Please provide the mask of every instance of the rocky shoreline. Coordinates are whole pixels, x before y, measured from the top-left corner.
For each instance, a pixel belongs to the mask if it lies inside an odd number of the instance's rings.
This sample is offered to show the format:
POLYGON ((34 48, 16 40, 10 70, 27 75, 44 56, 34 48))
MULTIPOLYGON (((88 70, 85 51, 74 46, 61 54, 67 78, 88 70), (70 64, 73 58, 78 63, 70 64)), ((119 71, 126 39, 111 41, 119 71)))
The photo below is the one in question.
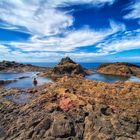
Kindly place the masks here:
MULTIPOLYGON (((0 140, 60 140, 140 140, 140 83, 132 82, 128 81, 124 82, 116 82, 112 84, 101 82, 94 81, 85 79, 84 76, 89 74, 90 72, 68 58, 60 60, 60 63, 53 68, 40 68, 32 66, 27 65, 21 66, 14 62, 14 66, 6 66, 1 70, 8 71, 15 70, 19 71, 21 70, 26 71, 38 69, 39 72, 45 76, 55 77, 55 82, 46 84, 32 88, 28 89, 7 89, 0 87, 0 140), (16 96, 23 93, 28 93, 29 95, 34 96, 30 101, 23 104, 17 103, 11 100, 8 100, 4 97, 12 95, 16 96), (19 66, 15 67, 15 64, 19 66)), ((99 67, 99 71, 104 69, 107 65, 99 67)), ((134 66, 126 65, 124 66, 131 67, 136 67, 134 66)), ((128 77, 123 73, 121 74, 128 77)), ((2 69, 2 63, 0 66, 2 69)), ((122 63, 121 66, 122 69, 122 63)), ((134 74, 134 68, 133 71, 134 74)))
POLYGON ((51 69, 48 67, 49 68, 45 67, 42 67, 34 66, 30 64, 24 64, 18 63, 14 61, 4 61, 0 62, 0 71, 5 72, 30 72, 35 71, 40 72, 45 71, 51 69))
POLYGON ((18 94, 22 91, 15 89, 8 90, 4 89, 0 89, 1 96, 0 105, 0 139, 4 140, 9 139, 25 140, 27 139, 36 140, 40 139, 49 140, 70 140, 68 139, 77 140, 91 140, 95 139, 102 140, 110 140, 108 139, 117 140, 139 140, 140 138, 140 83, 127 82, 121 83, 122 82, 117 82, 113 84, 109 84, 101 82, 86 80, 80 77, 69 77, 65 76, 55 83, 51 84, 47 84, 40 87, 29 89, 25 91, 36 96, 36 98, 32 100, 28 103, 24 105, 20 105, 15 103, 11 101, 4 100, 1 95, 18 94))

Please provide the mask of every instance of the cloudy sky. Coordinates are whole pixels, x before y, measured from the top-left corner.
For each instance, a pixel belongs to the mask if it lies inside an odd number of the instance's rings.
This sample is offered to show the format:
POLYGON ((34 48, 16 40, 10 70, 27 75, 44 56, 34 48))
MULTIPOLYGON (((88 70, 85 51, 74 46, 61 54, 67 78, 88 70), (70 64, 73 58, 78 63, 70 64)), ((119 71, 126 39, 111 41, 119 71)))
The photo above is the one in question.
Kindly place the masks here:
POLYGON ((121 61, 140 62, 140 0, 0 0, 0 60, 11 60, 23 62, 56 62, 61 58, 65 56, 69 56, 75 60, 81 62, 98 62, 117 61, 121 61))

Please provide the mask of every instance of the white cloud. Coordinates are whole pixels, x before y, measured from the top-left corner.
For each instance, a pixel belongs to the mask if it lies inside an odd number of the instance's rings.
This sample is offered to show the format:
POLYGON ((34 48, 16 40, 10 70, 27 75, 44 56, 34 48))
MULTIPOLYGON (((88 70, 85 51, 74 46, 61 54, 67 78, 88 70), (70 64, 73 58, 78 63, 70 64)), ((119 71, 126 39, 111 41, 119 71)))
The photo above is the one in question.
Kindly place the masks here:
POLYGON ((5 46, 0 44, 0 54, 3 55, 8 54, 6 53, 10 51, 10 49, 9 49, 5 46))
MULTIPOLYGON (((0 19, 5 22, 0 24, 0 28, 3 28, 22 32, 26 32, 32 34, 31 38, 25 42, 18 42, 14 41, 10 42, 1 42, 0 49, 1 59, 3 58, 7 59, 16 60, 18 57, 18 61, 57 61, 62 57, 67 55, 79 60, 82 58, 89 60, 90 59, 111 54, 112 53, 123 52, 121 51, 136 49, 140 49, 140 34, 134 37, 130 38, 126 36, 132 33, 128 32, 123 33, 126 29, 125 25, 121 23, 117 23, 110 19, 110 28, 103 30, 98 31, 88 28, 83 28, 76 30, 69 27, 73 27, 74 22, 74 18, 69 12, 61 11, 57 9, 60 6, 65 6, 75 4, 89 4, 90 6, 94 6, 99 7, 105 4, 113 4, 116 0, 43 0, 45 1, 39 0, 24 0, 26 1, 18 0, 0 0, 0 19), (81 47, 86 47, 93 46, 99 50, 94 52, 76 52, 75 50, 81 47), (104 42, 106 38, 116 33, 116 40, 113 39, 108 42, 104 42), (123 37, 119 39, 117 37, 117 32, 122 32, 123 37), (15 50, 10 50, 7 46, 11 46, 15 50), (61 51, 63 53, 57 53, 61 51), (62 36, 58 35, 62 34, 62 36)), ((129 7, 132 11, 127 15, 123 18, 131 19, 129 18, 140 18, 140 2, 139 0, 134 4, 129 7)))
POLYGON ((102 53, 105 52, 103 53, 107 52, 111 54, 129 50, 138 49, 140 49, 140 34, 139 30, 136 30, 132 32, 130 30, 129 32, 127 31, 124 33, 122 39, 121 37, 119 38, 115 37, 117 38, 115 40, 111 40, 111 42, 106 42, 100 43, 98 46, 97 44, 97 48, 99 48, 98 52, 102 53))
MULTIPOLYGON (((18 28, 18 30, 25 32, 29 32, 34 35, 46 36, 59 34, 61 33, 65 33, 66 30, 73 25, 74 20, 73 16, 63 11, 57 10, 55 9, 63 4, 63 7, 66 3, 73 4, 80 4, 99 5, 106 4, 104 3, 112 4, 115 0, 67 0, 43 0, 45 1, 39 0, 24 0, 26 1, 18 0, 1 0, 0 3, 0 19, 5 22, 6 22, 6 25, 9 24, 9 29, 14 29, 11 27, 15 26, 14 27, 18 28)), ((5 27, 4 25, 3 28, 5 27)))
POLYGON ((37 1, 28 1, 30 2, 18 0, 18 1, 9 0, 5 1, 6 0, 1 0, 0 3, 0 19, 12 26, 16 26, 23 31, 23 30, 27 30, 28 31, 32 34, 36 34, 45 36, 50 35, 54 35, 60 33, 64 30, 69 27, 73 24, 73 18, 72 16, 67 14, 64 12, 59 11, 55 9, 52 9, 45 7, 44 8, 42 4, 41 6, 41 1, 35 2, 37 1))
POLYGON ((19 42, 15 41, 9 42, 1 42, 2 45, 10 46, 15 49, 13 50, 19 50, 17 51, 10 51, 12 52, 7 51, 7 53, 4 58, 7 59, 9 58, 15 60, 18 58, 18 61, 59 61, 57 60, 64 56, 69 56, 77 60, 83 58, 88 61, 90 58, 94 58, 99 56, 108 55, 108 52, 93 52, 89 53, 83 52, 76 52, 75 50, 80 47, 86 47, 91 45, 91 46, 95 45, 96 48, 96 43, 100 43, 102 41, 107 37, 116 33, 124 30, 125 26, 114 22, 115 21, 110 21, 110 28, 104 30, 98 31, 91 29, 87 28, 79 29, 81 30, 70 31, 66 33, 64 37, 57 37, 59 36, 53 37, 41 37, 37 35, 32 36, 29 41, 19 42), (58 52, 62 52, 63 53, 58 53, 58 52))
MULTIPOLYGON (((15 49, 21 49, 21 50, 26 52, 35 51, 48 51, 55 52, 59 51, 68 52, 73 51, 78 48, 81 47, 83 47, 92 46, 108 37, 108 36, 120 31, 123 31, 125 26, 123 24, 122 26, 119 24, 112 21, 110 26, 111 28, 100 31, 96 31, 88 28, 85 28, 78 30, 66 32, 68 33, 63 37, 52 37, 42 38, 39 36, 33 36, 29 41, 25 42, 7 42, 7 46, 8 45, 15 47, 15 49)), ((6 44, 5 42, 4 44, 6 44)))
POLYGON ((73 4, 89 4, 93 6, 101 6, 105 4, 112 4, 116 1, 114 0, 50 0, 49 2, 48 0, 48 5, 50 5, 52 7, 65 6, 73 4))
POLYGON ((66 56, 70 56, 73 59, 77 61, 85 62, 87 61, 91 61, 91 57, 92 59, 96 58, 100 59, 99 56, 103 56, 107 54, 103 53, 88 53, 82 52, 78 53, 77 51, 77 53, 73 52, 69 53, 66 53, 62 54, 64 53, 50 52, 31 52, 25 53, 18 51, 10 51, 3 46, 2 48, 0 45, 0 49, 3 50, 0 53, 2 52, 3 53, 1 59, 0 57, 0 60, 4 60, 2 59, 3 57, 5 61, 6 60, 9 60, 10 57, 10 62, 11 61, 26 62, 55 62, 59 61, 62 57, 66 56))
POLYGON ((135 0, 134 2, 130 2, 132 3, 125 9, 127 10, 131 10, 131 11, 123 17, 126 19, 140 19, 140 0, 135 0))
POLYGON ((15 61, 20 62, 54 62, 59 61, 57 60, 63 57, 63 55, 55 52, 34 52, 24 53, 17 50, 15 51, 10 51, 7 49, 5 49, 5 46, 3 47, 0 46, 1 52, 0 50, 1 58, 0 56, 0 61, 5 60, 15 61))

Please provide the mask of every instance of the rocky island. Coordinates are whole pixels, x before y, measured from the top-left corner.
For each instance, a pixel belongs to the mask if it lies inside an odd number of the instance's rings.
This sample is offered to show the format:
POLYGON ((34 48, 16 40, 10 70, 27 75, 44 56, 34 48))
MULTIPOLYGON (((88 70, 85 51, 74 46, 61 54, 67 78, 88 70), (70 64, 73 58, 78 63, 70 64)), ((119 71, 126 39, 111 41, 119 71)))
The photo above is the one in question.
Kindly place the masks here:
POLYGON ((41 75, 47 77, 51 77, 49 78, 55 79, 60 78, 67 75, 67 76, 76 75, 74 76, 78 75, 83 77, 89 74, 89 71, 81 66, 81 65, 75 62, 71 59, 68 57, 64 57, 66 58, 62 58, 58 64, 48 71, 43 72, 41 75))
POLYGON ((135 65, 133 64, 121 62, 118 62, 114 63, 106 63, 101 65, 97 68, 97 72, 104 74, 113 75, 126 76, 130 77, 128 76, 135 76, 140 77, 140 66, 135 65))
MULTIPOLYGON (((46 76, 50 75, 50 77, 59 77, 55 82, 46 84, 32 88, 26 89, 6 89, 0 86, 0 140, 139 140, 140 138, 140 83, 132 82, 128 81, 122 82, 116 82, 112 84, 101 82, 88 80, 83 77, 88 74, 88 70, 84 68, 80 65, 71 60, 70 58, 66 57, 61 60, 54 68, 46 69, 40 72, 46 76), (31 99, 27 102, 23 104, 18 103, 13 100, 7 100, 6 96, 17 96, 23 94, 21 93, 26 93, 30 95, 31 99)), ((138 74, 139 68, 134 66, 125 64, 126 67, 131 68, 128 74, 124 72, 126 71, 122 71, 121 75, 126 76, 133 74, 138 74)), ((114 66, 120 67, 124 66, 124 63, 120 64, 112 64, 108 66, 110 67, 114 66)), ((14 69, 13 65, 8 67, 8 70, 19 70, 21 66, 18 66, 18 69, 14 69)), ((99 67, 97 71, 103 70, 107 66, 105 65, 99 67)), ((30 71, 32 66, 26 66, 24 67, 29 67, 30 71)), ((6 71, 6 68, 3 70, 6 71)), ((115 70, 117 71, 117 67, 115 70)))

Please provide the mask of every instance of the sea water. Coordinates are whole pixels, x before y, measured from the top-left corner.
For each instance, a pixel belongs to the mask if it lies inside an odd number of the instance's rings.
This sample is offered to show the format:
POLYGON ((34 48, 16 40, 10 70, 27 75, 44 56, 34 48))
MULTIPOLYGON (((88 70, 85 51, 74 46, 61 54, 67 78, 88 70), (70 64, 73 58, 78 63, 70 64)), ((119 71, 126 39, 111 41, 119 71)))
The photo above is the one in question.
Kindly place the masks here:
POLYGON ((38 86, 42 85, 46 83, 51 82, 51 80, 50 79, 38 76, 37 77, 37 72, 25 72, 21 73, 9 72, 0 72, 0 80, 16 80, 16 81, 5 85, 6 88, 29 88, 34 87, 33 83, 32 82, 34 78, 37 78, 38 84, 38 86))

